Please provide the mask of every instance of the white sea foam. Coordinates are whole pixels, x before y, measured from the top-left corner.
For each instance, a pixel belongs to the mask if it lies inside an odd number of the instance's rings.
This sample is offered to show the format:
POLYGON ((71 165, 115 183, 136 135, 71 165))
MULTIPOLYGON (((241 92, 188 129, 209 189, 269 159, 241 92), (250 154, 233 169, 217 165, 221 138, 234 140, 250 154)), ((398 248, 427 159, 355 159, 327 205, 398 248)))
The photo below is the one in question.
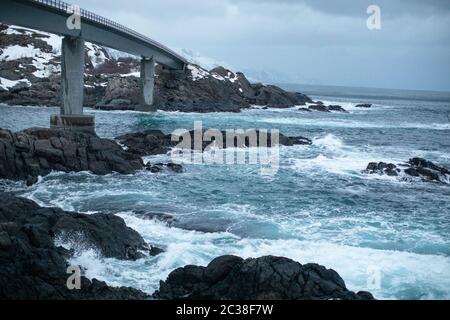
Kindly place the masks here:
POLYGON ((356 102, 342 101, 324 100, 320 100, 326 105, 338 105, 342 106, 345 110, 352 112, 354 111, 363 112, 373 111, 381 108, 384 109, 390 109, 395 107, 388 105, 376 104, 372 104, 371 108, 365 108, 355 107, 358 105, 366 102, 356 102))
POLYGON ((301 116, 297 117, 291 117, 287 118, 283 117, 273 118, 264 118, 257 121, 260 122, 278 124, 296 125, 304 127, 317 127, 324 128, 322 127, 339 128, 341 127, 346 128, 392 128, 415 129, 442 130, 450 130, 450 123, 416 123, 404 122, 392 124, 367 122, 353 119, 318 119, 301 116))
POLYGON ((422 255, 413 253, 346 246, 323 241, 273 240, 239 238, 229 233, 204 233, 173 228, 159 222, 140 219, 127 213, 120 214, 128 225, 140 232, 148 242, 164 247, 166 251, 156 257, 149 257, 134 262, 100 258, 95 251, 89 250, 71 260, 71 263, 78 263, 87 269, 86 276, 103 280, 113 285, 131 285, 151 293, 158 288, 159 280, 163 280, 175 268, 190 264, 205 265, 214 258, 223 254, 234 254, 245 258, 269 255, 282 255, 303 263, 313 262, 322 264, 337 271, 346 282, 348 288, 352 290, 370 290, 378 298, 421 298, 425 299, 436 298, 450 298, 450 257, 435 255, 422 255), (368 272, 375 267, 381 273, 381 285, 379 289, 367 288, 368 272), (410 292, 414 287, 414 294, 410 292))
MULTIPOLYGON (((360 175, 362 170, 366 168, 368 163, 375 161, 382 161, 390 163, 394 163, 401 162, 401 159, 397 159, 387 158, 386 155, 373 153, 370 149, 364 148, 359 149, 358 147, 350 146, 345 145, 341 139, 332 134, 328 134, 323 137, 313 139, 313 143, 312 147, 317 155, 312 158, 307 157, 303 158, 294 157, 289 159, 292 165, 292 168, 298 171, 306 171, 311 172, 312 169, 320 169, 331 173, 360 175)), ((388 179, 391 177, 382 177, 388 179)))

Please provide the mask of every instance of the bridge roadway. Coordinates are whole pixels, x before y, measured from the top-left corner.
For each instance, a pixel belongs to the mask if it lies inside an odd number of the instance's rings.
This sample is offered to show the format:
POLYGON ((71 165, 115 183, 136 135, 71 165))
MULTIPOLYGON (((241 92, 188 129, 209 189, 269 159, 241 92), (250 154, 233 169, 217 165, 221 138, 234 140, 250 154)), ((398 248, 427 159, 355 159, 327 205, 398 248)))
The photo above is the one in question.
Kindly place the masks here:
POLYGON ((184 70, 187 62, 183 57, 161 44, 127 27, 86 10, 75 7, 65 2, 57 0, 0 0, 0 22, 7 24, 20 26, 57 34, 63 36, 61 65, 62 75, 62 103, 60 115, 53 115, 51 119, 51 126, 56 127, 87 130, 91 132, 95 128, 95 117, 83 115, 84 69, 85 64, 84 43, 86 41, 132 54, 141 57, 141 73, 140 82, 141 86, 140 111, 153 111, 154 75, 155 62, 170 69, 184 70), (77 29, 73 14, 78 12, 81 23, 77 29))

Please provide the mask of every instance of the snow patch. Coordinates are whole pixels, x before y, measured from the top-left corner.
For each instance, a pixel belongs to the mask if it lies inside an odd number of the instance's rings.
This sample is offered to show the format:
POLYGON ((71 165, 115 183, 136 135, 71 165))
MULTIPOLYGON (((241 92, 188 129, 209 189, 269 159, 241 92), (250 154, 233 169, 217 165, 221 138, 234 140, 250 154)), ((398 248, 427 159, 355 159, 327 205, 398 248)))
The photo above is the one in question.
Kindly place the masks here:
POLYGON ((187 67, 191 72, 192 77, 193 81, 197 81, 208 77, 211 75, 209 72, 202 68, 198 66, 194 65, 188 65, 187 67))
POLYGON ((0 87, 4 89, 4 90, 8 90, 11 88, 12 88, 18 84, 23 83, 24 83, 29 87, 31 86, 31 82, 30 81, 26 79, 16 80, 15 81, 0 77, 0 87))
POLYGON ((87 42, 86 41, 85 46, 87 49, 87 54, 94 68, 96 68, 104 63, 110 59, 106 56, 104 51, 103 48, 97 45, 87 42))
POLYGON ((131 76, 139 78, 140 76, 140 71, 136 71, 126 74, 122 74, 119 76, 124 77, 131 77, 131 76))

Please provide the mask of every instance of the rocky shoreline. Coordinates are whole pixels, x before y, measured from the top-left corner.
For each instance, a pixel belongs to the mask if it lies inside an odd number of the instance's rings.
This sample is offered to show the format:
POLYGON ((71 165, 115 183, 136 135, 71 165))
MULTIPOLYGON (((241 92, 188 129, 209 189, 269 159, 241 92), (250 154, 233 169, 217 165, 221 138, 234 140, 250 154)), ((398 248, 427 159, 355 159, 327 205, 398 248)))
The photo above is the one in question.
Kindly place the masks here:
POLYGON ((161 281, 160 289, 151 295, 135 289, 123 287, 117 288, 108 286, 105 282, 81 276, 81 289, 69 290, 66 284, 69 276, 67 269, 69 265, 68 261, 75 251, 90 248, 98 249, 103 256, 124 260, 135 260, 147 255, 160 254, 163 250, 147 244, 137 232, 126 226, 122 219, 112 214, 97 214, 89 215, 65 211, 55 208, 43 208, 29 200, 0 192, 0 299, 37 300, 65 299, 72 300, 127 300, 158 299, 262 299, 288 300, 307 299, 339 299, 350 300, 373 299, 372 295, 367 292, 354 293, 347 289, 343 280, 335 271, 316 264, 302 265, 289 259, 271 256, 245 260, 232 256, 223 256, 215 259, 206 267, 188 266, 172 271, 166 281, 161 281), (75 246, 68 249, 54 243, 68 243, 75 246))
MULTIPOLYGON (((32 128, 19 132, 14 132, 0 129, 0 179, 19 180, 26 181, 27 185, 31 185, 37 182, 39 176, 47 176, 51 171, 72 172, 88 171, 98 175, 104 175, 116 172, 122 174, 132 174, 139 170, 145 169, 155 173, 166 169, 178 173, 184 172, 182 166, 174 163, 144 163, 142 156, 168 153, 178 142, 171 139, 172 135, 164 133, 158 130, 151 130, 144 132, 127 134, 119 137, 114 140, 101 138, 92 133, 79 132, 68 130, 41 128, 32 128)), ((296 144, 311 145, 311 140, 301 137, 288 137, 281 134, 279 140, 279 144, 288 146, 296 144)), ((243 147, 248 141, 245 134, 237 135, 232 146, 243 147), (242 140, 243 146, 237 143, 242 140)), ((269 134, 266 141, 269 147, 271 142, 269 134)), ((195 132, 187 132, 193 136, 195 132)), ((223 148, 227 147, 225 140, 223 148)), ((204 147, 211 143, 205 143, 204 147)), ((259 135, 259 131, 254 133, 259 135)))
MULTIPOLYGON (((168 70, 157 64, 155 72, 154 108, 158 110, 192 112, 237 112, 255 105, 279 108, 286 108, 312 102, 310 98, 304 94, 286 91, 276 86, 250 82, 242 72, 233 72, 222 67, 218 67, 208 70, 194 64, 189 64, 185 72, 168 70)), ((57 36, 28 29, 0 24, 0 84, 0 102, 11 105, 59 106, 61 102, 60 48, 54 45, 55 41, 61 41, 57 36), (35 49, 30 56, 30 48, 35 49)), ((139 104, 139 73, 140 63, 137 57, 114 57, 103 47, 87 43, 85 49, 85 76, 84 105, 101 110, 134 110, 139 104)))

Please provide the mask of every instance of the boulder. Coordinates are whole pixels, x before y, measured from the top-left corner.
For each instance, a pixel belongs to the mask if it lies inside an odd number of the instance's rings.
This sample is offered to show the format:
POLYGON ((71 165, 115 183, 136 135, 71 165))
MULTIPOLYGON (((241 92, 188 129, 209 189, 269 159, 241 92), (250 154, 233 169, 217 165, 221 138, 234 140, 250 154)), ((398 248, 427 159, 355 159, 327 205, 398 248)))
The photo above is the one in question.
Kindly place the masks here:
MULTIPOLYGON (((112 245, 117 242, 121 248, 118 252, 123 255, 123 240, 129 241, 133 238, 137 239, 135 234, 123 224, 117 222, 120 218, 116 217, 109 220, 93 217, 86 219, 83 215, 64 212, 60 209, 46 208, 41 208, 31 201, 1 193, 0 198, 0 300, 55 300, 73 300, 88 299, 103 300, 108 299, 115 300, 144 299, 149 298, 146 294, 136 289, 123 287, 115 288, 95 279, 91 281, 83 276, 81 278, 81 289, 69 290, 66 285, 67 280, 70 275, 67 271, 68 264, 67 260, 71 252, 61 247, 55 247, 55 239, 60 231, 69 225, 73 226, 77 225, 88 232, 93 231, 102 233, 113 227, 116 233, 112 245), (73 221, 62 224, 61 220, 66 218, 73 221)), ((100 234, 97 243, 102 243, 100 234)))
POLYGON ((32 128, 24 131, 15 133, 7 130, 0 130, 0 178, 14 180, 25 180, 29 184, 35 183, 38 176, 45 176, 53 170, 67 172, 76 172, 89 170, 95 174, 103 175, 115 172, 126 174, 132 173, 143 168, 143 163, 140 157, 124 150, 114 141, 100 138, 94 134, 80 132, 69 130, 64 130, 40 128, 32 128))
POLYGON ((99 251, 102 256, 124 260, 135 260, 141 258, 150 253, 152 249, 136 231, 126 226, 125 222, 121 218, 111 214, 92 214, 90 215, 72 212, 67 212, 57 208, 41 208, 37 204, 30 200, 9 196, 0 192, 1 205, 0 206, 0 221, 21 225, 38 226, 51 236, 52 239, 57 239, 61 242, 66 243, 81 250, 89 248, 93 248, 99 251))
POLYGON ((172 162, 166 163, 160 163, 152 164, 149 162, 145 165, 145 169, 153 173, 158 173, 164 170, 165 169, 175 173, 183 173, 185 170, 182 165, 173 163, 172 162))
POLYGON ((335 271, 316 264, 307 264, 303 265, 288 258, 269 256, 253 259, 244 259, 234 256, 222 256, 215 259, 205 267, 195 266, 187 266, 174 270, 165 281, 161 281, 159 290, 154 293, 154 297, 158 299, 179 299, 196 300, 200 299, 225 300, 294 300, 317 299, 327 300, 331 299, 354 300, 374 299, 370 293, 366 292, 355 293, 347 289, 343 280, 335 271))
POLYGON ((338 105, 331 105, 327 106, 322 103, 323 104, 319 104, 311 105, 307 108, 311 111, 328 112, 336 111, 337 112, 347 112, 344 108, 338 105))
MULTIPOLYGON (((128 152, 141 156, 160 154, 164 154, 170 151, 174 147, 183 141, 184 134, 179 136, 175 136, 172 142, 172 134, 165 134, 158 130, 150 130, 143 132, 126 134, 115 138, 121 145, 125 146, 128 152)), ((209 130, 203 129, 201 132, 193 130, 185 133, 191 137, 190 149, 195 150, 194 140, 195 134, 200 134, 204 137, 206 132, 210 137, 209 141, 204 140, 201 147, 204 150, 215 142, 214 134, 218 134, 222 136, 222 148, 237 147, 249 147, 253 137, 257 137, 257 146, 261 146, 261 142, 264 141, 260 131, 258 130, 249 130, 242 132, 236 132, 229 136, 233 145, 228 146, 227 131, 209 130)), ((303 145, 312 145, 312 140, 302 137, 290 137, 280 134, 279 137, 279 144, 284 146, 303 145)), ((272 136, 268 132, 265 141, 267 147, 271 147, 272 141, 272 136)), ((157 168, 148 168, 148 170, 158 172, 157 168)))
POLYGON ((421 178, 422 181, 431 181, 449 184, 450 182, 450 171, 442 166, 439 166, 430 161, 420 158, 412 158, 405 164, 397 165, 390 163, 378 162, 371 162, 363 172, 367 174, 378 174, 382 175, 385 174, 391 176, 399 176, 401 173, 403 181, 409 177, 421 178))

